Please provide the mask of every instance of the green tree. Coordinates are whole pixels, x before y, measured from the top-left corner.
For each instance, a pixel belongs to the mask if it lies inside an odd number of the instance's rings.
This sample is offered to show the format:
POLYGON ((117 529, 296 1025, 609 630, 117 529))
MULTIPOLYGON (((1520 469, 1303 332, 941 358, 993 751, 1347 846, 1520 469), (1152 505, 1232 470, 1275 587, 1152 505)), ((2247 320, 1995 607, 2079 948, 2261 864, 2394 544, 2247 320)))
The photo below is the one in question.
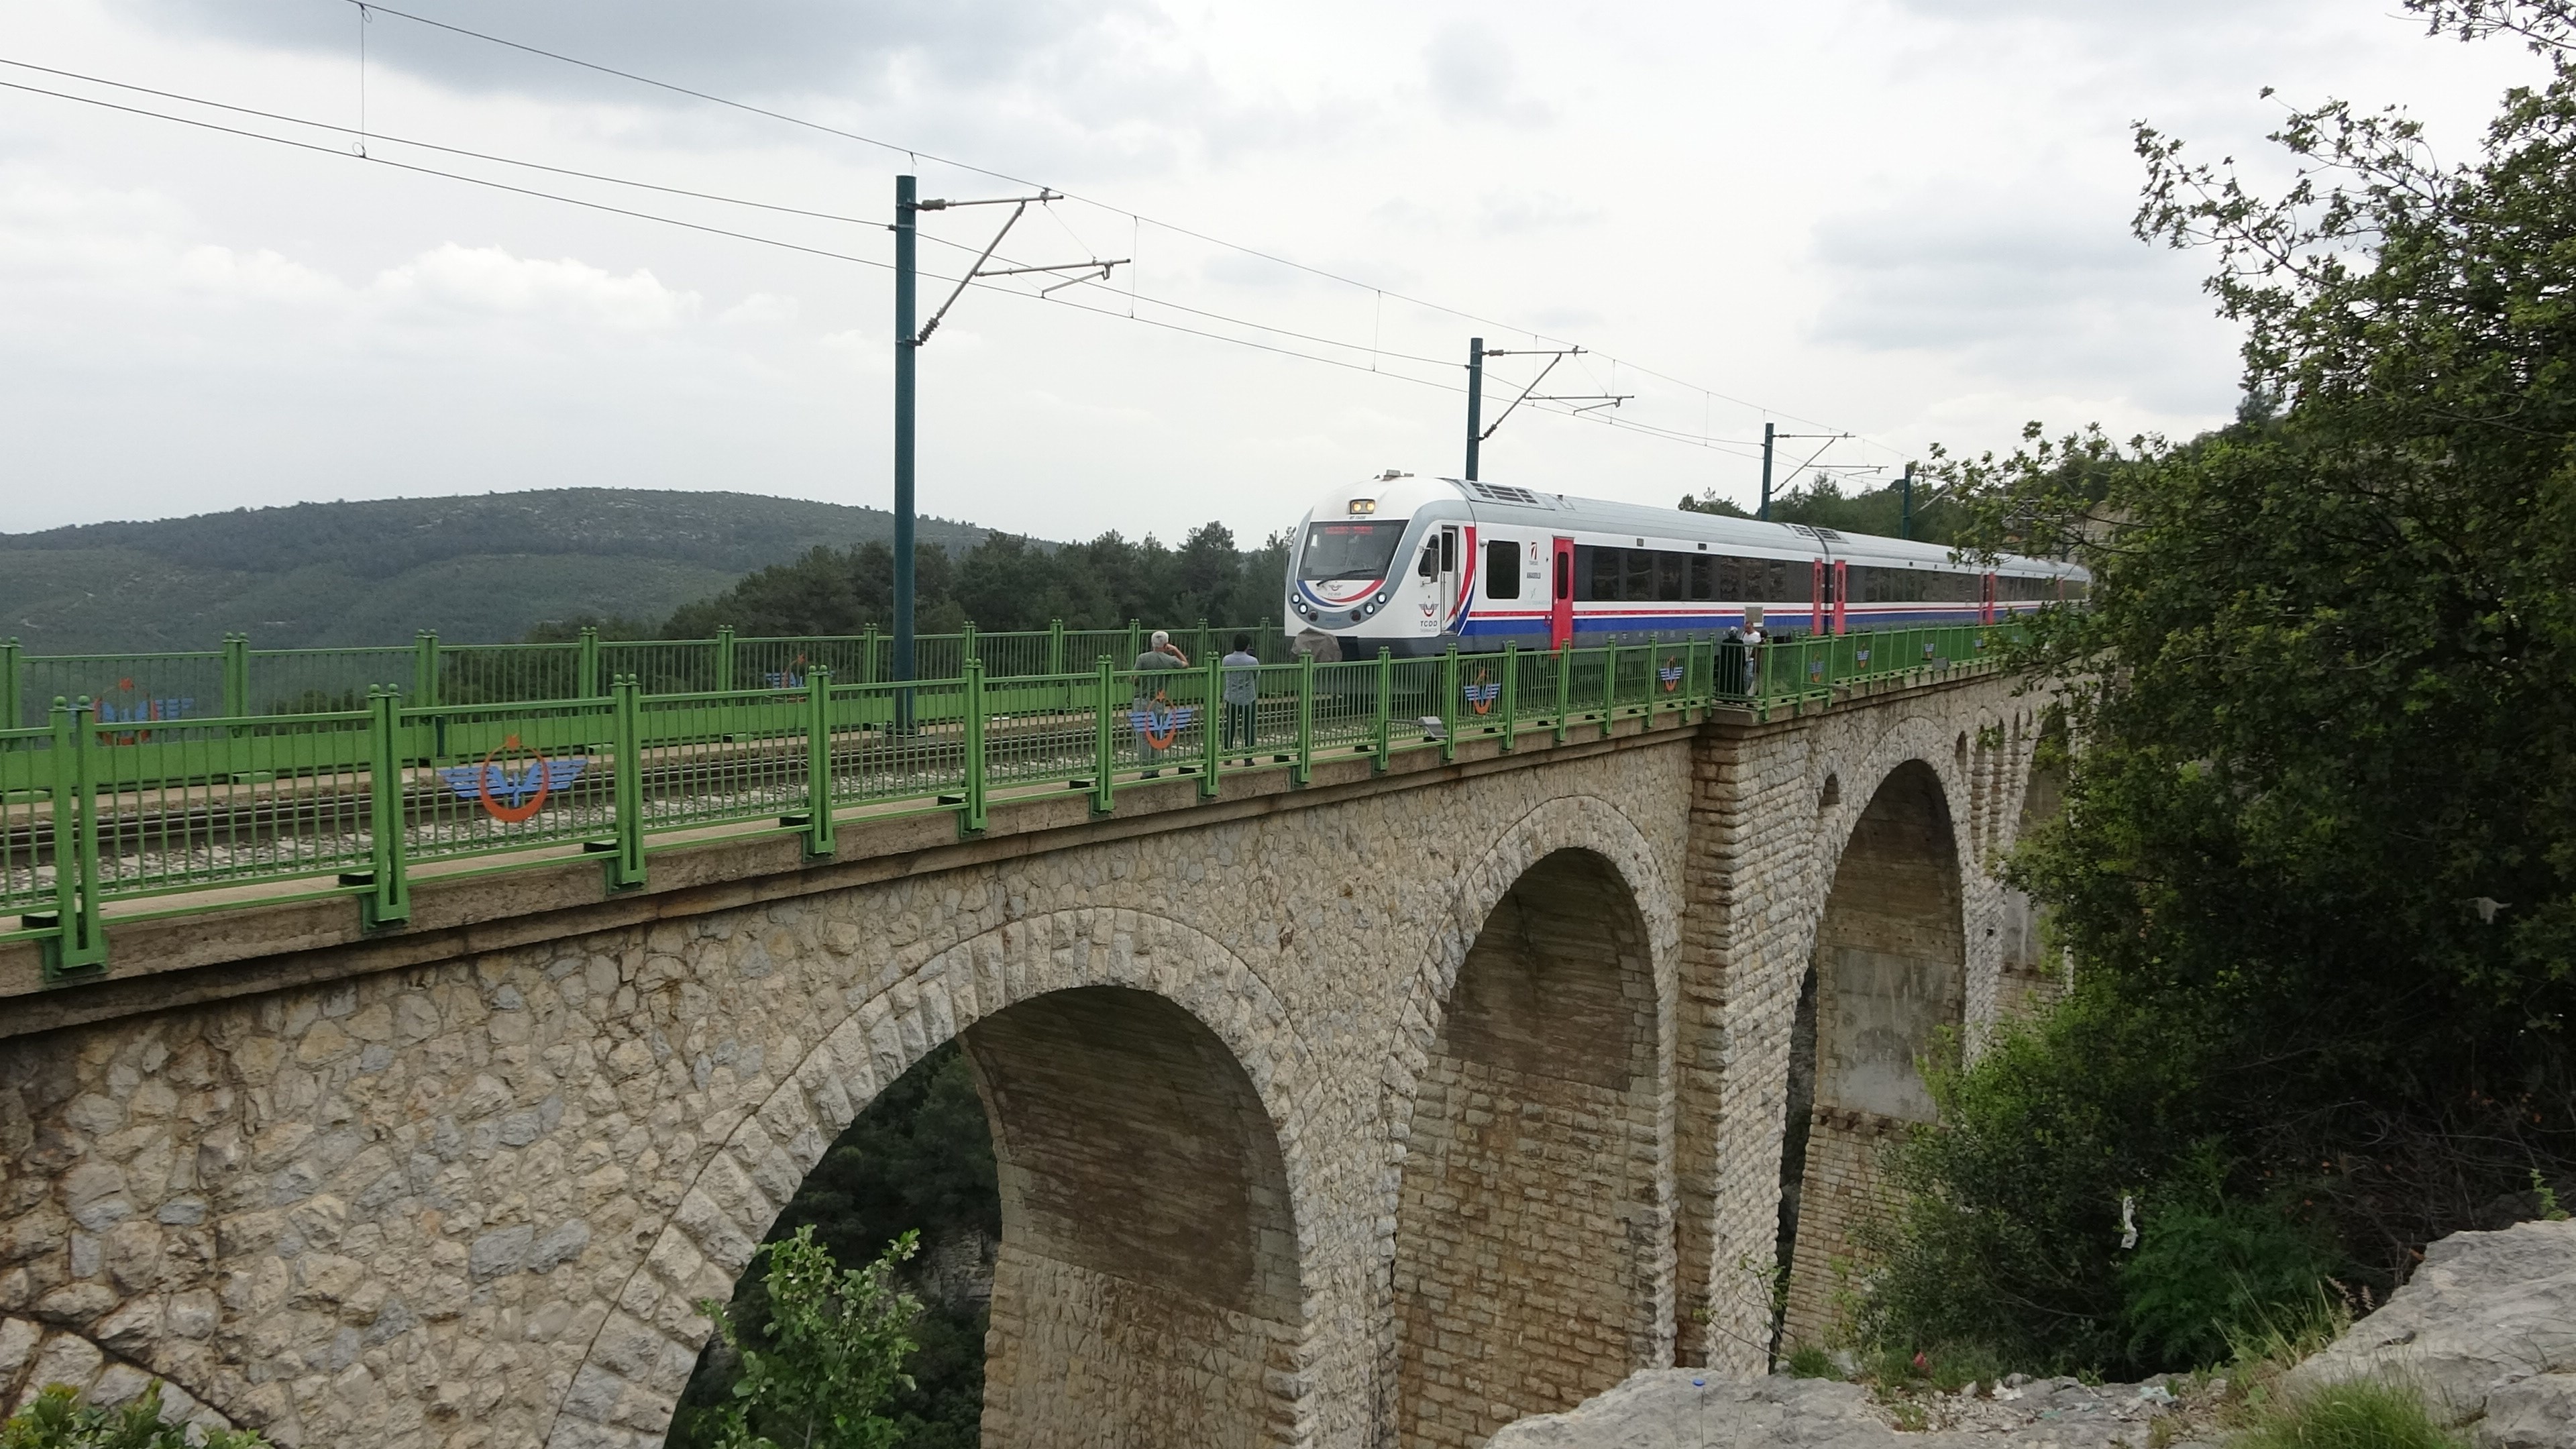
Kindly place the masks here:
MULTIPOLYGON (((839 1262, 863 1262, 906 1233, 917 1233, 933 1255, 960 1239, 998 1243, 1001 1229, 995 1160, 983 1107, 963 1052, 953 1040, 935 1049, 882 1090, 826 1150, 770 1229, 771 1243, 804 1233, 839 1262)), ((905 1274, 924 1307, 908 1331, 919 1346, 903 1367, 911 1382, 897 1392, 884 1411, 898 1422, 904 1449, 969 1449, 979 1441, 987 1312, 970 1298, 950 1300, 919 1272, 917 1259, 905 1274)), ((705 1409, 730 1402, 741 1364, 720 1339, 703 1357, 687 1389, 671 1442, 678 1449, 711 1449, 705 1409)), ((727 1313, 738 1337, 757 1343, 765 1335, 770 1309, 765 1280, 756 1267, 739 1280, 727 1313)))
MULTIPOLYGON (((1769 521, 1886 537, 1909 536, 1915 540, 1945 545, 1955 543, 1965 514, 1958 501, 1941 490, 1929 475, 1918 479, 1914 489, 1910 535, 1906 530, 1906 509, 1900 485, 1892 482, 1881 487, 1851 490, 1831 474, 1819 472, 1774 494, 1769 521)), ((1752 514, 1712 490, 1695 498, 1686 496, 1679 506, 1685 510, 1747 519, 1752 514)))
POLYGON ((2072 950, 2100 1041, 2036 1056, 2007 1049, 1967 1072, 1962 1099, 2012 1086, 2113 1097, 2114 1118, 2141 1120, 2122 1077, 2159 1081, 2151 1131, 2124 1125, 2117 1170, 2096 1160, 2094 1129, 2040 1120, 2005 1135, 2033 1181, 2015 1200, 1933 1147, 1916 1151, 1904 1258, 1880 1305, 1888 1331, 2016 1333, 2052 1318, 2143 1359, 2192 1354, 2190 1293, 2121 1258, 2114 1216, 2125 1193, 2175 1226, 2164 1273, 2322 1240, 2364 1282, 2396 1282, 2426 1241, 2462 1227, 2495 1226, 2536 1168, 2563 1179, 2576 1159, 2576 1087, 2567 1032, 2576 997, 2576 320, 2576 69, 2569 6, 2411 0, 2439 29, 2468 37, 2511 28, 2545 58, 2546 82, 2508 92, 2474 159, 2443 167, 2402 112, 2358 113, 2339 101, 2296 113, 2274 137, 2303 169, 2285 194, 2268 200, 2148 127, 2136 137, 2149 177, 2136 228, 2143 239, 2215 250, 2218 310, 2246 329, 2246 406, 2235 425, 2182 445, 2029 432, 2014 455, 1941 462, 1968 505, 1964 540, 1978 549, 2069 550, 2095 573, 2089 608, 2044 614, 2019 657, 2062 687, 2075 742, 2063 820, 2026 841, 2006 875, 2047 905, 2057 940, 2072 950), (1946 1322, 1923 1305, 1937 1266, 1962 1293, 2012 1282, 2001 1253, 1945 1243, 1933 1206, 1946 1200, 2070 1266, 2007 1301, 2011 1324, 1946 1322), (2190 1071, 2176 1082, 2136 1055, 2148 1039, 2190 1071))
POLYGON ((771 1347, 752 1347, 737 1328, 726 1304, 707 1299, 700 1305, 741 1365, 729 1401, 708 1412, 702 1431, 717 1449, 891 1449, 900 1441, 898 1420, 879 1412, 899 1390, 911 1387, 900 1366, 916 1346, 909 1333, 921 1306, 895 1286, 897 1270, 917 1249, 917 1235, 906 1233, 865 1268, 843 1269, 828 1250, 814 1241, 811 1225, 757 1250, 766 1263, 767 1323, 762 1333, 771 1347))

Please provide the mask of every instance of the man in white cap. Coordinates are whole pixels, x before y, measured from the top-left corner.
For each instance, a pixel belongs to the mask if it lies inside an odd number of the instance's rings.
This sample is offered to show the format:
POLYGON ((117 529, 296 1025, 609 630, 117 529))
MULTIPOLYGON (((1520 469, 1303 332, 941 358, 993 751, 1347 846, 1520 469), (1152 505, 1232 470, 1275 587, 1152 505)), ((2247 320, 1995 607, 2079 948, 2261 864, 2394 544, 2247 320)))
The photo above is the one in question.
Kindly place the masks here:
POLYGON ((1133 717, 1147 768, 1143 773, 1144 779, 1159 776, 1161 762, 1180 731, 1181 714, 1170 702, 1160 672, 1180 670, 1189 664, 1185 654, 1173 644, 1167 631, 1155 630, 1151 636, 1149 647, 1135 660, 1135 700, 1133 717))

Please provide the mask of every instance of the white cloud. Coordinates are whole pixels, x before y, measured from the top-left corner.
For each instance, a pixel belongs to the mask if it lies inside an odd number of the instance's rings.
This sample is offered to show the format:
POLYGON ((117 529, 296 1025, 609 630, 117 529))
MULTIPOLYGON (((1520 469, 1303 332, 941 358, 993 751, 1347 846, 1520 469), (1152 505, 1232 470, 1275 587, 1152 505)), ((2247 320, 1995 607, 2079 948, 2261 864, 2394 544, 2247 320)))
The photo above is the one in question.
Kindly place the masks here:
POLYGON ((397 307, 422 313, 469 312, 590 324, 628 332, 664 331, 694 319, 701 302, 697 294, 665 288, 649 271, 639 269, 621 277, 570 258, 551 261, 521 258, 495 247, 467 248, 449 242, 375 278, 371 290, 397 307))

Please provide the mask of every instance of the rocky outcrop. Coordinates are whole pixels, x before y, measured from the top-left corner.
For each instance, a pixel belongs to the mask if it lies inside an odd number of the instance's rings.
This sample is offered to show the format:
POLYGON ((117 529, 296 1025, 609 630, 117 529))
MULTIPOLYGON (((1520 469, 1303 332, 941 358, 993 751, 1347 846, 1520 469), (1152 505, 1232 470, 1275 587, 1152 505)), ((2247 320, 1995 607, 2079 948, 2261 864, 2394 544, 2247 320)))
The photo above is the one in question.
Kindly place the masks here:
MULTIPOLYGON (((1816 1449, 2098 1449, 2147 1443, 2147 1421, 2173 1413, 2165 1432, 2176 1449, 2217 1433, 2208 1404, 2177 1405, 2166 1386, 2087 1386, 2070 1379, 2007 1382, 1981 1392, 1909 1398, 1902 1406, 1882 1403, 1856 1384, 1775 1377, 1741 1383, 1690 1370, 1650 1370, 1568 1412, 1522 1420, 1493 1437, 1490 1449, 1816 1449)), ((2442 1423, 2467 1433, 2476 1449, 2576 1449, 2576 1221, 2524 1222, 2500 1231, 2457 1233, 2430 1246, 2412 1281, 2284 1381, 2293 1393, 2353 1379, 2378 1379, 2417 1388, 2442 1423)), ((2220 1392, 2222 1380, 2195 1391, 2220 1392)))
MULTIPOLYGON (((1649 1370, 1566 1413, 1520 1420, 1489 1440, 1489 1449, 1761 1449, 2104 1449, 2148 1443, 2149 1422, 2175 1405, 2163 1386, 2083 1385, 2072 1379, 2031 1381, 1978 1394, 1935 1395, 1910 1401, 1905 1419, 1858 1384, 1777 1376, 1751 1381, 1726 1381, 1694 1370, 1649 1370)), ((2172 1449, 2193 1449, 2192 1440, 2175 1439, 2172 1449)))
POLYGON ((2432 1244, 2412 1279, 2377 1310, 2289 1376, 2294 1387, 2377 1375, 2417 1385, 2438 1417, 2470 1432, 2479 1449, 2576 1449, 2576 1221, 2526 1222, 2500 1231, 2458 1233, 2432 1244))

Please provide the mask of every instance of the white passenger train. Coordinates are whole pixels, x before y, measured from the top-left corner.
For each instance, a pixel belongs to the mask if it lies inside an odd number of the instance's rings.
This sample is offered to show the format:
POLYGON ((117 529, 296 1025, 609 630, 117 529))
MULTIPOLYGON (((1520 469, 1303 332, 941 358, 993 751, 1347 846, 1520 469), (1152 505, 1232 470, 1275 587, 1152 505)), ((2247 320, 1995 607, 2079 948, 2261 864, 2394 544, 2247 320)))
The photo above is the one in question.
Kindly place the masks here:
POLYGON ((1941 545, 1581 498, 1501 484, 1391 473, 1326 495, 1300 524, 1290 562, 1287 604, 1291 627, 1334 635, 1343 659, 1374 657, 1382 646, 1398 656, 1501 649, 1507 641, 1538 649, 1713 638, 1756 621, 1772 635, 1983 622, 2083 595, 2089 575, 2076 564, 2006 556, 1989 568, 1955 562, 1941 545))

